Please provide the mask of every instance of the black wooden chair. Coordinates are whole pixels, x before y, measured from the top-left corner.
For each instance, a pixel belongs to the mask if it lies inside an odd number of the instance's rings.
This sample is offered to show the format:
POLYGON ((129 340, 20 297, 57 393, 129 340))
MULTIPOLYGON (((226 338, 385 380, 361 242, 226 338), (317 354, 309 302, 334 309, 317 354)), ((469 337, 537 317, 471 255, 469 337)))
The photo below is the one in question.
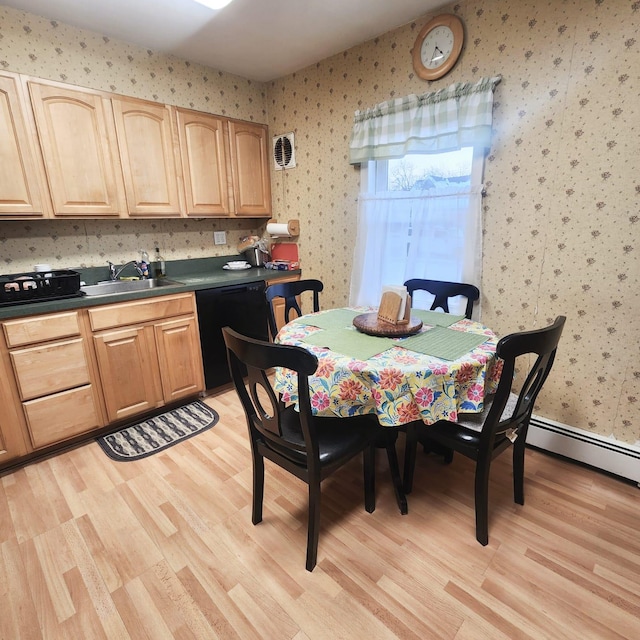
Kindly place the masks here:
POLYGON ((299 315, 303 315, 299 305, 297 299, 303 292, 313 292, 313 311, 317 313, 320 309, 319 304, 319 294, 323 289, 323 282, 313 279, 307 279, 290 282, 273 284, 267 287, 266 292, 266 297, 269 307, 269 327, 273 340, 278 332, 273 302, 274 298, 284 298, 285 302, 284 316, 285 322, 289 322, 289 314, 292 309, 299 315))
POLYGON ((430 310, 441 308, 445 313, 449 313, 449 307, 448 302, 450 298, 458 296, 463 296, 467 298, 465 314, 466 318, 471 319, 473 306, 473 303, 479 299, 480 294, 479 289, 475 286, 470 284, 422 279, 409 279, 404 284, 407 288, 408 293, 413 297, 415 291, 420 290, 425 291, 436 297, 431 306, 430 310))
POLYGON ((490 466, 493 458, 513 444, 513 466, 514 500, 517 504, 524 504, 524 457, 527 432, 535 401, 552 367, 566 318, 559 315, 553 324, 542 329, 511 334, 502 338, 497 345, 496 355, 503 360, 503 368, 496 393, 482 414, 459 414, 457 422, 441 421, 429 426, 416 422, 408 426, 405 457, 405 492, 410 493, 413 481, 418 433, 423 430, 430 440, 470 458, 476 462, 475 485, 476 538, 483 545, 488 544, 488 490, 490 466), (537 356, 518 395, 511 392, 517 357, 529 355, 537 356))
POLYGON ((307 483, 309 488, 308 534, 306 568, 310 572, 316 565, 320 523, 320 482, 358 454, 363 452, 365 508, 370 514, 375 508, 375 454, 374 443, 377 433, 367 416, 347 418, 314 418, 311 412, 308 378, 317 368, 317 357, 301 347, 274 344, 245 337, 226 326, 223 331, 232 379, 245 411, 250 438, 253 463, 253 494, 252 521, 254 525, 261 522, 264 490, 264 457, 307 483), (267 377, 267 370, 280 366, 298 372, 299 412, 292 406, 285 406, 276 395, 267 377), (243 378, 240 362, 245 365, 248 373, 246 383, 243 378))

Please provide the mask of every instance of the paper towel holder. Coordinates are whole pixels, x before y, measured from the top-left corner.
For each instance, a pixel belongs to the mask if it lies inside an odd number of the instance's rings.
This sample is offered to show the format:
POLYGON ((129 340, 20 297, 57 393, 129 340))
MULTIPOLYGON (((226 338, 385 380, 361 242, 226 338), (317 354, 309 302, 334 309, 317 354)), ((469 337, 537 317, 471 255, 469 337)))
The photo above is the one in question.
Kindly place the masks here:
POLYGON ((285 224, 280 224, 270 219, 267 223, 266 231, 272 238, 285 237, 297 237, 299 234, 299 220, 290 220, 285 224))

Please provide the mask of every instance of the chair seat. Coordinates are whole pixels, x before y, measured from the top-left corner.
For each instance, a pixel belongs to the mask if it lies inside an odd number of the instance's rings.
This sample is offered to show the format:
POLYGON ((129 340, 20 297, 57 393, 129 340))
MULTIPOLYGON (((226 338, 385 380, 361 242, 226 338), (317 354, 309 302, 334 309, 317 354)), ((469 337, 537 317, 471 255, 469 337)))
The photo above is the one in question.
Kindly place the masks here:
MULTIPOLYGON (((490 395, 486 400, 484 404, 484 410, 480 413, 468 413, 460 412, 456 421, 457 424, 473 431, 482 432, 482 427, 493 402, 494 395, 490 395)), ((511 417, 518 401, 518 396, 511 391, 501 417, 501 421, 511 417)))
MULTIPOLYGON (((324 467, 332 464, 349 456, 350 452, 354 455, 361 451, 372 438, 372 425, 366 416, 355 416, 350 418, 316 418, 315 422, 320 464, 324 467)), ((290 405, 281 414, 282 438, 287 441, 299 447, 304 448, 304 436, 301 427, 299 413, 290 405)), ((306 465, 306 454, 285 447, 279 446, 277 442, 270 441, 265 445, 298 465, 306 465)))
MULTIPOLYGON (((494 400, 492 396, 485 404, 484 411, 478 414, 460 413, 456 422, 440 421, 432 425, 425 426, 422 432, 427 441, 432 438, 439 442, 454 440, 458 442, 458 446, 464 449, 463 453, 472 459, 476 459, 476 453, 479 447, 483 424, 494 400)), ((511 392, 501 416, 501 421, 509 419, 512 415, 518 400, 518 396, 511 392)), ((499 447, 506 438, 505 432, 497 432, 494 442, 494 448, 499 447)))

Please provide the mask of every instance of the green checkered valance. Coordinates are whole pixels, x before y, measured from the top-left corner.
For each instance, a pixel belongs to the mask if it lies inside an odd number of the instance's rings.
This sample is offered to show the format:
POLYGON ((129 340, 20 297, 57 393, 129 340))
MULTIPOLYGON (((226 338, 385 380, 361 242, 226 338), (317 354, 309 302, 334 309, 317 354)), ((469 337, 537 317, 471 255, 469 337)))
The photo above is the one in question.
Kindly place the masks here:
POLYGON ((502 78, 498 76, 491 78, 482 78, 477 82, 456 83, 438 91, 418 96, 414 94, 381 103, 369 109, 355 112, 354 123, 350 144, 350 163, 355 164, 373 160, 400 158, 409 153, 436 153, 454 150, 467 146, 485 149, 490 147, 492 120, 493 90, 502 78))

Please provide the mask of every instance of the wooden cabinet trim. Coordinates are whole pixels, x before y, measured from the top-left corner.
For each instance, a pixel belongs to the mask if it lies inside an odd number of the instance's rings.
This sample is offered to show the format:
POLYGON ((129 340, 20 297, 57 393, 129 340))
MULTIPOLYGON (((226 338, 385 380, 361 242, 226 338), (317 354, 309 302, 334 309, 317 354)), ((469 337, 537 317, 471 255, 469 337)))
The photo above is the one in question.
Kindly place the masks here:
POLYGON ((88 310, 89 317, 92 331, 99 331, 116 327, 139 324, 179 315, 195 314, 195 298, 193 292, 186 293, 128 302, 117 303, 94 308, 88 310))

